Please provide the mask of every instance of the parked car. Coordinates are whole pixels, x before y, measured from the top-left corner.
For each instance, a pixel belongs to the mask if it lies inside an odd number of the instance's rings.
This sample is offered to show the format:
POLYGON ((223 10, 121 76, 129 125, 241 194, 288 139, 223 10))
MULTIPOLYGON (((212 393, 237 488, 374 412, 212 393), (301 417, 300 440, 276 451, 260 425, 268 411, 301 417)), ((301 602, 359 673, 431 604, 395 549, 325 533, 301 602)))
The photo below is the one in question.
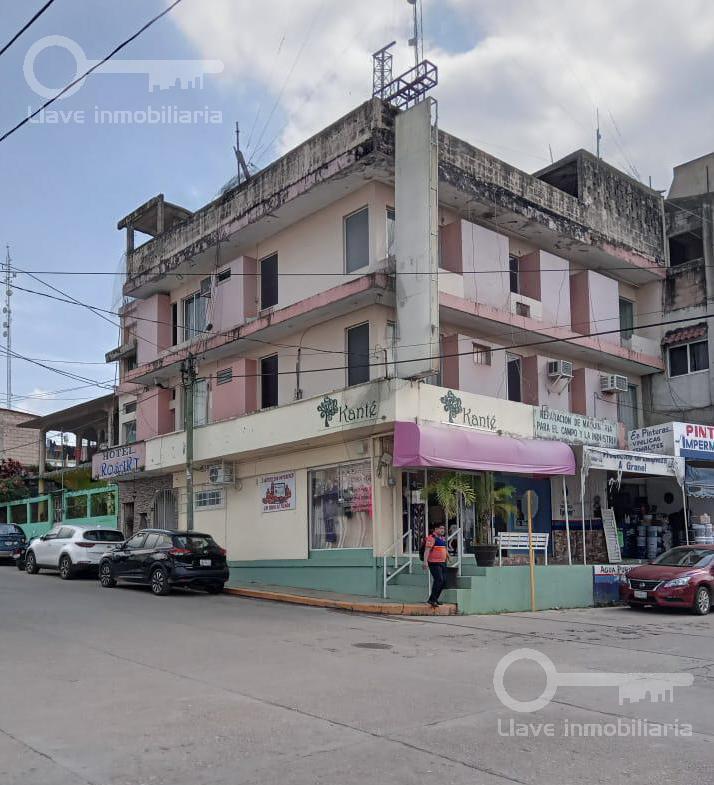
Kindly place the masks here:
POLYGON ((115 586, 118 580, 150 586, 154 595, 166 595, 174 586, 201 588, 210 593, 216 594, 221 592, 228 577, 228 570, 225 550, 218 546, 210 535, 192 531, 181 531, 158 529, 144 529, 121 545, 104 555, 99 566, 99 580, 102 586, 107 588, 115 586))
POLYGON ((0 526, 0 560, 12 560, 14 553, 18 548, 26 546, 26 537, 22 529, 17 524, 7 523, 2 523, 0 526))
POLYGON ((25 570, 30 574, 36 574, 43 568, 59 571, 61 579, 71 579, 78 571, 97 571, 101 557, 119 543, 124 541, 123 533, 115 529, 108 529, 62 523, 54 527, 44 535, 36 539, 28 546, 25 556, 25 570))
POLYGON ((17 547, 13 553, 13 558, 16 568, 21 571, 25 571, 26 567, 25 562, 25 556, 30 545, 37 537, 32 537, 24 544, 17 547))
POLYGON ((714 594, 714 545, 691 545, 672 548, 650 563, 632 568, 620 585, 621 599, 632 607, 642 607, 648 605, 664 607, 683 607, 692 609, 695 614, 706 615, 710 611, 714 594))

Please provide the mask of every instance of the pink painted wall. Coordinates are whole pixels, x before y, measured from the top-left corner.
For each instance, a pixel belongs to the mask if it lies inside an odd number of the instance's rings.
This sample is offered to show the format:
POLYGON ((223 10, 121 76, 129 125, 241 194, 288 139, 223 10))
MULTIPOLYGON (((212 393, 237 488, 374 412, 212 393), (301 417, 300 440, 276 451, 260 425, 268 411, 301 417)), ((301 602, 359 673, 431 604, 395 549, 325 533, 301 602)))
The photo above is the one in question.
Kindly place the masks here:
POLYGON ((136 325, 134 329, 137 340, 137 363, 141 364, 149 362, 157 358, 160 352, 170 347, 171 343, 171 316, 170 297, 166 294, 157 294, 145 300, 140 300, 135 303, 130 315, 125 318, 127 322, 135 320, 136 325))
POLYGON ((570 277, 569 273, 570 265, 569 261, 553 254, 543 251, 539 251, 540 285, 541 299, 543 312, 542 321, 549 325, 570 326, 571 319, 570 277))
POLYGON ((458 335, 459 365, 459 389, 469 392, 496 397, 505 398, 506 394, 506 378, 505 351, 494 351, 491 355, 491 365, 479 364, 474 362, 473 347, 474 343, 494 349, 498 346, 489 341, 464 335, 458 335))
POLYGON ((216 362, 216 370, 231 368, 233 372, 233 381, 223 384, 218 384, 215 377, 211 380, 211 415, 210 420, 214 422, 244 415, 257 410, 257 382, 258 364, 255 359, 244 358, 216 362))
POLYGON ((218 269, 222 271, 229 267, 231 271, 231 277, 225 281, 214 285, 212 292, 212 301, 208 307, 208 314, 213 325, 213 332, 229 329, 243 323, 246 319, 255 317, 257 313, 257 262, 254 258, 242 256, 225 266, 218 269))
MULTIPOLYGON (((619 289, 618 282, 593 271, 586 270, 571 276, 571 300, 572 330, 584 334, 612 330, 619 328, 619 289)), ((596 337, 599 342, 619 345, 620 337, 618 332, 596 337)))
POLYGON ((538 401, 539 405, 546 405, 551 408, 566 411, 570 410, 570 392, 569 385, 564 381, 549 380, 547 373, 547 365, 549 360, 554 358, 538 356, 538 369, 537 373, 538 377, 538 401))
POLYGON ((174 427, 173 414, 169 407, 171 400, 171 389, 154 388, 142 393, 137 400, 136 422, 137 440, 140 441, 173 431, 174 427))
POLYGON ((539 404, 539 371, 538 362, 539 358, 535 355, 532 355, 521 358, 522 398, 522 402, 528 404, 536 406, 539 404))
POLYGON ((462 222, 458 220, 440 227, 440 267, 451 272, 458 273, 463 273, 462 238, 462 222))
POLYGON ((458 356, 459 348, 459 336, 455 334, 444 336, 441 342, 441 350, 444 357, 443 361, 441 386, 454 389, 460 389, 459 384, 460 383, 459 376, 460 357, 458 356))
POLYGON ((464 282, 464 292, 466 299, 490 305, 496 308, 510 309, 509 242, 507 237, 467 221, 461 221, 461 250, 463 262, 464 282), (470 271, 481 271, 476 274, 470 274, 470 271))
POLYGON ((542 288, 541 283, 541 252, 535 251, 520 257, 519 267, 520 273, 520 293, 527 297, 540 301, 542 288))
POLYGON ((604 395, 600 393, 600 378, 602 372, 594 369, 586 368, 575 369, 573 382, 571 384, 571 403, 572 411, 588 416, 608 419, 618 421, 617 410, 617 397, 613 395, 604 395))

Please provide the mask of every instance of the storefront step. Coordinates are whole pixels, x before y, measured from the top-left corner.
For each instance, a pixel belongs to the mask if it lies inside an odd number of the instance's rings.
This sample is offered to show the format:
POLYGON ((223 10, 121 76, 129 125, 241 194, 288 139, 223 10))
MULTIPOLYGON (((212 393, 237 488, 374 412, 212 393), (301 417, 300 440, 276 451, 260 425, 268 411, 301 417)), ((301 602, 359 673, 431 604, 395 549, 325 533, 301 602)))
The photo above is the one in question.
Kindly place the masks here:
MULTIPOLYGON (((418 587, 425 591, 427 586, 428 580, 427 574, 421 568, 410 574, 406 571, 401 573, 394 578, 390 585, 411 586, 418 587)), ((451 588, 464 589, 470 589, 472 585, 472 576, 467 575, 459 577, 455 576, 449 580, 455 580, 457 584, 451 588)))
MULTIPOLYGON (((417 603, 425 603, 426 598, 428 593, 425 585, 419 586, 400 585, 390 584, 387 590, 389 600, 412 604, 417 603)), ((445 604, 441 607, 458 607, 458 601, 460 597, 469 593, 469 590, 455 589, 447 589, 442 592, 440 601, 445 604)))
MULTIPOLYGON (((375 614, 421 616, 434 615, 455 615, 458 607, 449 599, 444 599, 444 604, 435 610, 423 601, 423 591, 417 592, 412 589, 407 591, 408 596, 402 599, 391 596, 387 599, 289 587, 276 586, 259 588, 249 587, 226 587, 225 593, 243 597, 340 610, 375 614)), ((444 591, 444 595, 452 593, 444 591)))

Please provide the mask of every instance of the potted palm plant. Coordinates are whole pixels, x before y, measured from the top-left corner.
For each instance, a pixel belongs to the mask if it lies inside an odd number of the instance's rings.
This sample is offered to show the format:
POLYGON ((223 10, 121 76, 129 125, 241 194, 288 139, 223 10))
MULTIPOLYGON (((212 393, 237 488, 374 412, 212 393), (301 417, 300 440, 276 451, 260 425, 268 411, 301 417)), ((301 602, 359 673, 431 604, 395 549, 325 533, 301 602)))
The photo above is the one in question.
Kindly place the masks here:
POLYGON ((496 516, 505 519, 518 511, 514 501, 515 487, 508 485, 495 487, 493 473, 482 473, 475 478, 474 487, 474 494, 476 506, 476 524, 474 541, 472 543, 472 551, 479 566, 493 566, 498 552, 497 546, 491 541, 491 523, 496 516))
POLYGON ((434 495, 439 505, 443 508, 446 520, 457 517, 459 508, 459 504, 462 499, 465 505, 472 505, 476 498, 471 475, 455 472, 449 472, 441 475, 435 480, 426 485, 421 492, 422 499, 428 504, 428 495, 434 495))

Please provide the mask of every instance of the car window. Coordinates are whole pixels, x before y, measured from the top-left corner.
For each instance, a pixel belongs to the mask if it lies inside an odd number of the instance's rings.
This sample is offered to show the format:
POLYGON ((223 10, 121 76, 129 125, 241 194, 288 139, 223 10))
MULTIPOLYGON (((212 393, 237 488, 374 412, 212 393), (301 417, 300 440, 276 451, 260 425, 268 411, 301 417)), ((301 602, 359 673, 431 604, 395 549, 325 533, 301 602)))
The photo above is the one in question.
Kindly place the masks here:
POLYGON ((46 540, 51 540, 56 539, 59 531, 61 527, 56 527, 51 529, 43 535, 42 535, 41 539, 46 540))
POLYGON ((146 540, 143 547, 146 549, 152 549, 156 548, 158 542, 160 537, 160 533, 151 533, 147 535, 146 540))
POLYGON ((124 536, 120 531, 111 529, 101 529, 97 530, 89 530, 84 532, 83 539, 94 542, 121 542, 124 540, 124 536))
POLYGON ((146 538, 146 533, 139 533, 128 540, 126 544, 126 549, 140 549, 143 545, 146 538))
POLYGON ((159 534, 157 543, 155 547, 158 548, 169 548, 173 547, 173 540, 171 535, 165 534, 159 534))
POLYGON ((203 553, 215 553, 219 551, 219 547, 215 542, 211 536, 198 534, 189 534, 187 535, 175 535, 173 538, 174 545, 179 548, 187 549, 194 553, 200 554, 203 553))
POLYGON ((14 524, 0 524, 0 535, 12 535, 23 534, 22 529, 18 526, 14 524))
POLYGON ((684 547, 680 546, 672 549, 666 552, 654 560, 653 564, 665 566, 677 566, 684 567, 697 565, 712 554, 711 550, 707 549, 691 547, 684 547))
POLYGON ((59 529, 59 530, 56 536, 57 539, 68 539, 72 538, 75 532, 75 529, 70 527, 63 527, 59 529))

